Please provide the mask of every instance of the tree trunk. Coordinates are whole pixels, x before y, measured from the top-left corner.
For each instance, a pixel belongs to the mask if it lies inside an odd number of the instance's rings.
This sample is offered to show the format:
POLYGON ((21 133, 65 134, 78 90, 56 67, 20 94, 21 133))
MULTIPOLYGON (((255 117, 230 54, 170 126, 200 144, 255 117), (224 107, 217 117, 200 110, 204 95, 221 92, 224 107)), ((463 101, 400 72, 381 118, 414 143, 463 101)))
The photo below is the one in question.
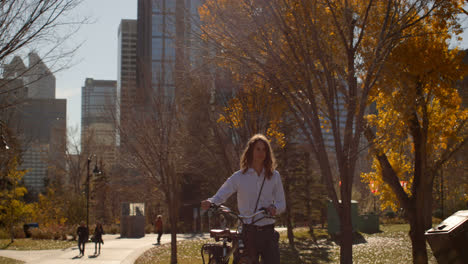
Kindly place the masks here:
POLYGON ((352 233, 351 210, 351 202, 350 197, 348 199, 342 198, 340 218, 340 264, 353 264, 352 255, 352 233))
POLYGON ((424 185, 414 196, 414 197, 411 201, 413 204, 413 208, 414 208, 408 216, 410 225, 410 230, 409 235, 411 239, 412 245, 413 264, 428 264, 428 257, 426 244, 425 231, 432 226, 432 219, 431 215, 432 211, 432 183, 428 183, 424 181, 424 185))
POLYGON ((416 208, 416 213, 409 219, 410 225, 410 230, 409 235, 411 239, 412 244, 412 248, 413 264, 428 264, 428 258, 426 248, 426 243, 424 235, 425 230, 424 225, 424 217, 422 212, 417 212, 421 210, 416 208))
MULTIPOLYGON (((287 203, 286 210, 286 218, 287 234, 290 247, 294 247, 294 241, 293 228, 291 218, 292 218, 291 211, 291 200, 290 196, 291 192, 291 184, 290 182, 291 178, 288 172, 286 172, 285 177, 284 185, 285 197, 286 205, 287 203)), ((287 165, 287 155, 285 150, 285 162, 287 165)))
POLYGON ((14 227, 13 223, 11 223, 10 228, 11 242, 12 244, 14 241, 14 227))
MULTIPOLYGON (((294 239, 293 228, 291 219, 291 217, 292 219, 290 206, 287 206, 286 209, 286 215, 287 219, 286 220, 287 230, 287 234, 290 247, 294 247, 295 246, 294 239)), ((286 200, 286 204, 289 204, 288 201, 287 197, 286 200)))
POLYGON ((177 219, 175 211, 179 209, 171 205, 168 209, 169 209, 170 218, 171 234, 171 264, 177 264, 177 219))

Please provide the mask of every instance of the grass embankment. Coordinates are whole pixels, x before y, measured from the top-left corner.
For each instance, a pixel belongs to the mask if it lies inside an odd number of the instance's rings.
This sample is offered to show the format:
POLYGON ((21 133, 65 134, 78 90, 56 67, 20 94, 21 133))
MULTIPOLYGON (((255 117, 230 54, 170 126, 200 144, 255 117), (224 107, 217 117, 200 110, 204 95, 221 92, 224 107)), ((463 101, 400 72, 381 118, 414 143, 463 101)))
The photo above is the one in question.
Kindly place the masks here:
POLYGON ((20 264, 25 263, 25 262, 17 260, 4 257, 1 257, 0 255, 0 264, 20 264))
MULTIPOLYGON (((353 262, 361 264, 370 263, 375 264, 412 263, 411 244, 409 237, 408 238, 409 225, 405 224, 398 224, 394 225, 381 225, 380 229, 382 232, 374 234, 357 234, 353 247, 353 262)), ((295 239, 296 245, 294 249, 289 247, 286 232, 282 232, 280 238, 281 264, 312 263, 339 263, 339 246, 334 242, 330 240, 325 230, 316 230, 317 245, 305 228, 299 228, 294 230, 295 239)), ((208 242, 212 244, 213 240, 199 240, 197 241, 183 241, 178 243, 178 264, 201 264, 202 260, 200 254, 201 245, 208 242)), ((170 263, 170 243, 150 249, 138 258, 135 264, 163 263, 170 263)), ((437 264, 428 245, 429 264, 437 264)))
POLYGON ((39 240, 28 238, 22 239, 15 239, 12 244, 10 239, 0 239, 0 249, 17 250, 40 250, 61 249, 68 248, 77 245, 77 241, 54 240, 39 240))

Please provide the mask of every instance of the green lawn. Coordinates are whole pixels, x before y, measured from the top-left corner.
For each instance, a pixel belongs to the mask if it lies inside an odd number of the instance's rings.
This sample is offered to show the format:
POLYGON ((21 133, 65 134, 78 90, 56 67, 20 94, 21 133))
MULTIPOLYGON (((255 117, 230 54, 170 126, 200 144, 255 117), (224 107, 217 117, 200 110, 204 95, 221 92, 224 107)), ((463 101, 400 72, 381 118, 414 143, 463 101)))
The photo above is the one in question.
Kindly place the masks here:
POLYGON ((77 244, 75 241, 51 240, 37 240, 29 238, 23 239, 15 239, 13 243, 10 242, 10 239, 0 239, 0 249, 17 250, 41 250, 58 249, 62 249, 71 247, 77 244))
POLYGON ((4 257, 1 257, 0 255, 0 264, 21 264, 25 262, 22 261, 16 260, 4 257))
MULTIPOLYGON (((380 227, 382 232, 374 234, 361 234, 356 236, 353 248, 353 262, 361 264, 370 263, 375 264, 412 263, 410 238, 408 237, 409 225, 403 224, 396 225, 385 225, 380 227)), ((280 240, 281 264, 312 263, 339 263, 339 248, 333 241, 329 240, 324 230, 316 230, 317 243, 316 245, 305 228, 294 229, 296 245, 294 249, 289 248, 286 232, 282 232, 280 240)), ((201 244, 208 242, 212 243, 212 240, 201 240, 197 241, 184 241, 178 243, 178 264, 199 264, 203 262, 200 255, 201 244)), ((170 263, 170 244, 160 246, 157 246, 149 250, 137 259, 136 264, 163 263, 170 263)), ((428 245, 429 264, 437 264, 428 245)))

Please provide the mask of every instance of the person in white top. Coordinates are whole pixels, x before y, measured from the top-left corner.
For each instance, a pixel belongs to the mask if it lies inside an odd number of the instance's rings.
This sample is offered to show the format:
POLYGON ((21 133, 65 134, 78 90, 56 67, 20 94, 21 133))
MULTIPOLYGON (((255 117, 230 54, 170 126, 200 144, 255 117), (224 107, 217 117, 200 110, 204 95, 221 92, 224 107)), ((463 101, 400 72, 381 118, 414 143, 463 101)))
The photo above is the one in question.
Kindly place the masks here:
MULTIPOLYGON (((240 214, 245 215, 249 215, 254 213, 262 208, 266 208, 272 216, 282 213, 286 207, 284 192, 280 174, 275 170, 276 166, 275 157, 268 139, 263 134, 256 134, 249 140, 240 160, 240 170, 236 172, 230 177, 225 182, 214 196, 201 202, 201 207, 205 210, 209 209, 212 203, 219 205, 227 200, 233 193, 237 192, 237 201, 240 214)), ((263 263, 274 264, 279 264, 280 259, 278 243, 279 235, 274 229, 275 220, 271 218, 264 218, 260 220, 256 219, 248 219, 244 228, 246 236, 245 240, 245 245, 248 253, 253 263, 259 263, 259 257, 262 256, 263 263)))

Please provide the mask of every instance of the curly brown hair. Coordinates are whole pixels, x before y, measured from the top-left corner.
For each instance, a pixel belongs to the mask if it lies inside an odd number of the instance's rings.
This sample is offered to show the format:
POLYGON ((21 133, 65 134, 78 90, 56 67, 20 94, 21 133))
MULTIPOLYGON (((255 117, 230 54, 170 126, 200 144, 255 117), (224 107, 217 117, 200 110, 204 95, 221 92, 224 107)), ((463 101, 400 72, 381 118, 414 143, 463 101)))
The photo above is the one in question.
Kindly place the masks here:
POLYGON ((247 144, 246 148, 244 150, 240 160, 240 167, 242 172, 244 173, 251 167, 253 160, 253 150, 255 145, 258 141, 262 141, 266 147, 266 157, 264 161, 265 177, 270 180, 276 167, 276 162, 272 148, 268 139, 262 134, 256 134, 251 137, 247 144))

